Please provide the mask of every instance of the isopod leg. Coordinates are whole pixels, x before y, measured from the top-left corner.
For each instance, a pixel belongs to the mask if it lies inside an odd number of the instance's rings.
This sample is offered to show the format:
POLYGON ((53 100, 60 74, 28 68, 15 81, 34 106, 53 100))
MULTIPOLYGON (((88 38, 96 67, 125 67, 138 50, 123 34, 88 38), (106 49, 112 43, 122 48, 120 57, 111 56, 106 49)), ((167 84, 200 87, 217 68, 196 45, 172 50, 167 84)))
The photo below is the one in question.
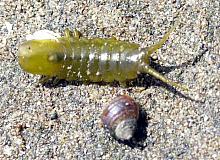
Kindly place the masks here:
POLYGON ((73 31, 74 37, 80 39, 78 38, 82 37, 82 33, 76 29, 73 31))
POLYGON ((43 85, 47 84, 48 83, 49 83, 53 86, 55 86, 59 84, 61 80, 62 79, 56 78, 58 77, 45 76, 41 76, 40 80, 39 78, 39 83, 41 83, 43 85))
POLYGON ((64 32, 65 36, 65 37, 69 38, 73 38, 71 37, 79 39, 81 36, 82 38, 82 34, 83 33, 79 32, 76 28, 72 33, 67 27, 64 32))
POLYGON ((128 81, 119 81, 120 86, 124 88, 128 87, 127 82, 128 81))
POLYGON ((145 65, 144 70, 143 72, 147 73, 156 78, 160 80, 165 83, 174 87, 180 88, 181 89, 187 91, 189 90, 187 86, 183 85, 180 84, 168 79, 162 75, 154 69, 148 66, 146 66, 145 65))
POLYGON ((146 58, 148 60, 150 58, 151 54, 157 51, 157 49, 161 48, 163 44, 167 41, 170 35, 176 27, 178 23, 175 23, 174 26, 171 27, 171 28, 163 37, 159 42, 151 46, 147 49, 147 53, 146 58))
POLYGON ((64 32, 66 38, 67 37, 68 38, 73 37, 73 34, 67 27, 64 32))
POLYGON ((41 76, 39 80, 39 83, 44 84, 48 82, 51 78, 50 76, 41 76))

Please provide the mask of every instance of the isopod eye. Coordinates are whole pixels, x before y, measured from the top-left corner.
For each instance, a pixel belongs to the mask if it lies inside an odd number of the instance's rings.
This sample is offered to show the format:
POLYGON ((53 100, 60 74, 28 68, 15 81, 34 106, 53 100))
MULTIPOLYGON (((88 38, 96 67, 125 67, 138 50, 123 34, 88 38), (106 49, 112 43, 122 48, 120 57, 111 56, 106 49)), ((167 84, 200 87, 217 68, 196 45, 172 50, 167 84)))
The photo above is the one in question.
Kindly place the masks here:
POLYGON ((65 60, 66 55, 62 53, 52 53, 54 54, 50 54, 48 57, 48 61, 55 63, 61 62, 61 61, 65 60))

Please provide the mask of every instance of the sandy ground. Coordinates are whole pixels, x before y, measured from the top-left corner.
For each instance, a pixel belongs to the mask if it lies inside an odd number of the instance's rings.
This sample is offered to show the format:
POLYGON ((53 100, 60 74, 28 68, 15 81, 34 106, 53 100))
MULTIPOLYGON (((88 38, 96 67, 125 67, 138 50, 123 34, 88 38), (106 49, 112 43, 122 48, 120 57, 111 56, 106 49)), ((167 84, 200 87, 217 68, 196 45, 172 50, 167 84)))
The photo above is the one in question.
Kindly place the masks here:
POLYGON ((140 159, 219 159, 220 155, 220 49, 220 14, 220 6, 218 1, 212 0, 197 1, 193 0, 187 1, 183 0, 161 1, 157 0, 135 1, 103 1, 94 0, 86 2, 65 0, 28 1, 1 0, 0 5, 0 94, 0 159, 140 159), (25 39, 25 35, 41 29, 48 29, 63 34, 64 28, 77 29, 87 37, 115 37, 121 40, 138 43, 143 47, 147 47, 158 41, 177 19, 179 24, 166 43, 154 56, 158 65, 154 65, 159 71, 163 72, 165 76, 189 86, 190 92, 178 90, 168 87, 161 82, 147 75, 142 75, 127 88, 121 87, 117 84, 110 85, 71 83, 64 82, 54 87, 38 85, 39 76, 26 73, 19 67, 17 51, 19 46, 25 39), (140 105, 145 115, 142 125, 141 133, 134 144, 120 143, 109 136, 108 132, 101 125, 100 116, 104 108, 114 96, 127 94, 134 98, 140 105))

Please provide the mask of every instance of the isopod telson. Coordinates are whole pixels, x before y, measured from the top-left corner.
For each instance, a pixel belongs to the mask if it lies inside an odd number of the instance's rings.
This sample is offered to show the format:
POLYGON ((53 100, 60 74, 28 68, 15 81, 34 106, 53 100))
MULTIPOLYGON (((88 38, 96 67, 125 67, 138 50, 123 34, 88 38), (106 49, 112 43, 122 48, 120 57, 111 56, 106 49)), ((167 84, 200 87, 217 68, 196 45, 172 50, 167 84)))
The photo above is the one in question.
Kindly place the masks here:
POLYGON ((90 39, 80 36, 80 34, 76 29, 73 33, 66 29, 65 32, 65 36, 42 39, 34 39, 24 42, 19 48, 19 63, 22 69, 30 73, 42 75, 48 77, 56 77, 60 79, 65 79, 69 81, 74 80, 80 80, 84 82, 90 81, 91 82, 98 82, 102 81, 106 82, 119 81, 122 85, 128 80, 135 79, 139 73, 147 73, 164 82, 172 86, 180 88, 184 90, 189 90, 186 86, 179 84, 168 79, 148 65, 151 63, 149 61, 151 54, 161 47, 165 42, 175 27, 175 24, 164 36, 158 43, 147 48, 141 48, 138 44, 117 40, 114 38, 105 39, 95 38, 90 39))

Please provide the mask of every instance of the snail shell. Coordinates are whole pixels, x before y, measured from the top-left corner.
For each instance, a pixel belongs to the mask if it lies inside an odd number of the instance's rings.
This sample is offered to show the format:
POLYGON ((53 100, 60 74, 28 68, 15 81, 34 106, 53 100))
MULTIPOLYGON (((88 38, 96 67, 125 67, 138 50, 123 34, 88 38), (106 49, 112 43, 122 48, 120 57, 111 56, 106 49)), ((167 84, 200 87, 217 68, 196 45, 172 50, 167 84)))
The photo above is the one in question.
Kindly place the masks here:
POLYGON ((131 139, 135 132, 137 127, 137 123, 139 116, 139 107, 134 100, 130 97, 126 95, 121 95, 123 96, 119 96, 112 100, 110 103, 104 110, 101 117, 102 121, 106 128, 108 128, 112 136, 116 138, 117 139, 123 140, 127 140, 131 139))

